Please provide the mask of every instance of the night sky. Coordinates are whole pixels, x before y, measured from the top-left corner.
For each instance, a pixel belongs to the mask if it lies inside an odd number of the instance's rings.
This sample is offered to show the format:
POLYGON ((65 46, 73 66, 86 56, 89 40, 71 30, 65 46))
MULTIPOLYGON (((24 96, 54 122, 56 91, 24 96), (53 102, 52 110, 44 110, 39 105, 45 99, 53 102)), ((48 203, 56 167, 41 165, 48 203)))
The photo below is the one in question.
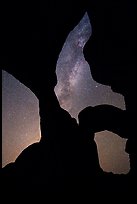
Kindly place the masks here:
MULTIPOLYGON (((88 40, 92 33, 91 26, 87 15, 86 14, 80 22, 68 36, 60 54, 57 64, 56 73, 57 73, 58 83, 55 88, 55 92, 62 108, 66 109, 71 115, 77 119, 78 113, 84 108, 88 106, 93 106, 101 104, 110 104, 125 110, 124 96, 113 92, 109 86, 102 85, 94 81, 91 74, 89 65, 85 60, 83 54, 83 47, 88 40)), ((2 73, 2 145, 2 166, 4 166, 10 162, 15 160, 16 158, 24 148, 33 143, 40 140, 39 110, 38 109, 38 100, 32 92, 11 75, 4 71, 2 73)), ((124 152, 126 140, 121 138, 117 135, 110 132, 104 131, 96 134, 95 140, 97 144, 100 162, 101 167, 106 171, 111 171, 115 173, 127 173, 129 170, 128 154, 124 152)))

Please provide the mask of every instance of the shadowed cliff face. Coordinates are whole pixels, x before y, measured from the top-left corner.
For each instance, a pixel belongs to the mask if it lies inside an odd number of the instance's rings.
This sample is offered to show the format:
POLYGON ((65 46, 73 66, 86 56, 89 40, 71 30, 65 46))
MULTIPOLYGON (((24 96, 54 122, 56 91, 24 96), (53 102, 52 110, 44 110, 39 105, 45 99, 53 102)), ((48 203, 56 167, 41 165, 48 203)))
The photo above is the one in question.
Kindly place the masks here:
POLYGON ((135 168, 136 155, 137 155, 135 144, 137 143, 135 119, 136 118, 137 108, 136 103, 137 105, 136 74, 136 23, 136 10, 135 1, 104 1, 93 1, 92 8, 88 5, 88 13, 92 26, 92 36, 85 46, 84 49, 85 58, 92 67, 91 72, 93 77, 96 81, 106 85, 110 85, 113 91, 120 93, 125 97, 126 109, 125 115, 126 120, 127 121, 123 120, 123 129, 128 139, 126 146, 126 150, 130 155, 130 160, 135 168))
POLYGON ((35 93, 38 98, 42 96, 41 89, 48 87, 53 88, 56 84, 56 77, 54 73, 56 68, 57 59, 67 36, 70 31, 75 27, 83 16, 85 12, 85 7, 80 5, 82 1, 71 1, 65 2, 57 1, 51 0, 53 1, 47 1, 43 4, 37 3, 29 4, 29 3, 22 5, 19 3, 16 5, 13 3, 3 6, 3 10, 1 14, 3 19, 2 30, 2 38, 1 46, 2 50, 1 59, 1 64, 2 68, 10 73, 28 87, 35 93), (80 7, 80 11, 76 12, 77 5, 81 6, 80 7), (39 80, 39 87, 37 84, 39 80))
POLYGON ((55 68, 59 53, 68 34, 80 20, 87 9, 93 28, 93 35, 89 42, 85 48, 85 56, 89 64, 93 64, 93 69, 92 74, 95 80, 101 83, 110 85, 115 91, 123 94, 126 101, 127 111, 121 111, 113 107, 104 106, 92 108, 95 121, 96 121, 96 115, 100 115, 105 117, 100 117, 99 126, 95 123, 91 131, 93 134, 97 131, 106 129, 118 133, 122 137, 128 138, 126 150, 130 155, 131 161, 131 174, 136 172, 135 162, 137 153, 135 148, 136 136, 135 119, 132 118, 136 113, 136 81, 135 70, 136 62, 135 55, 136 51, 135 42, 135 19, 134 1, 120 1, 118 4, 112 1, 103 1, 93 1, 88 5, 81 1, 75 2, 69 1, 62 4, 59 2, 51 1, 41 6, 37 5, 20 7, 17 11, 13 5, 6 8, 2 30, 3 39, 1 61, 1 67, 12 74, 28 87, 35 93, 39 100, 41 123, 41 130, 42 138, 40 143, 31 146, 24 150, 14 163, 7 166, 3 169, 3 176, 6 188, 10 190, 13 185, 16 189, 21 183, 21 188, 27 190, 31 189, 36 191, 36 186, 40 186, 40 190, 55 191, 62 191, 72 189, 72 191, 76 189, 82 191, 86 185, 86 190, 94 188, 94 190, 100 189, 100 185, 104 180, 107 186, 106 190, 110 189, 110 183, 113 191, 117 185, 117 190, 128 190, 126 183, 131 184, 132 180, 129 175, 125 176, 115 176, 111 174, 107 174, 101 170, 98 164, 98 157, 96 148, 94 142, 88 139, 89 135, 87 131, 90 126, 88 122, 90 119, 90 109, 82 118, 82 125, 78 126, 75 120, 70 116, 68 112, 60 108, 58 101, 53 91, 56 84, 55 68), (94 145, 94 156, 91 149, 94 145), (128 22, 128 29, 126 30, 126 22, 128 22), (92 154, 93 158, 91 162, 90 154, 92 154), (86 125, 83 117, 87 120, 86 125), (112 117, 112 121, 107 119, 112 117))
POLYGON ((128 103, 136 104, 136 97, 134 97, 136 90, 136 73, 135 69, 136 65, 136 15, 135 2, 134 0, 125 2, 121 1, 119 2, 111 0, 111 1, 106 0, 102 2, 101 0, 93 1, 95 0, 87 2, 79 1, 75 3, 70 1, 65 3, 53 1, 48 2, 42 5, 37 4, 29 5, 21 5, 17 10, 14 4, 4 7, 2 15, 3 22, 2 29, 2 40, 1 45, 2 49, 1 60, 1 67, 12 74, 34 92, 39 99, 40 96, 41 88, 43 84, 47 87, 54 87, 56 83, 55 69, 58 57, 66 38, 69 33, 77 24, 83 16, 87 9, 92 26, 92 36, 84 48, 85 57, 89 63, 93 65, 91 70, 93 78, 100 83, 111 85, 114 90, 123 94, 127 98, 132 98, 131 102, 127 99, 128 103), (39 77, 39 86, 36 86, 39 77), (32 75, 32 68, 33 70, 33 78, 32 75))
POLYGON ((136 103, 136 97, 134 97, 136 92, 136 33, 136 13, 135 0, 123 2, 125 1, 116 2, 118 1, 110 1, 106 0, 102 2, 101 0, 96 1, 92 1, 85 1, 75 1, 75 3, 71 1, 63 3, 59 1, 51 1, 44 4, 22 5, 17 9, 14 4, 5 5, 3 8, 2 17, 3 22, 1 32, 2 36, 1 49, 2 47, 1 62, 2 68, 12 74, 29 88, 39 97, 41 88, 44 83, 45 87, 52 85, 53 88, 56 83, 56 77, 54 74, 59 53, 68 34, 77 24, 83 16, 87 9, 92 26, 92 36, 85 47, 85 57, 89 63, 93 65, 91 70, 93 78, 100 83, 111 85, 114 90, 123 94, 126 98, 128 104, 134 103, 134 108, 136 103), (39 77, 39 86, 36 85, 39 77), (132 98, 130 103, 128 98, 132 98), (33 70, 33 78, 32 75, 32 68, 33 70))

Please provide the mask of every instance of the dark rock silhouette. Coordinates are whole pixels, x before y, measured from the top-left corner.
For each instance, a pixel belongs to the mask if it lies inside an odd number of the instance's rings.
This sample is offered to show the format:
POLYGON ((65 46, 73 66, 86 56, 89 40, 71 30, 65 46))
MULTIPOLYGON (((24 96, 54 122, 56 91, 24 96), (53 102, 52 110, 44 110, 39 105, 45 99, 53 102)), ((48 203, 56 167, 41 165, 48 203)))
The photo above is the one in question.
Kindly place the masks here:
POLYGON ((107 0, 103 1, 99 0, 85 1, 72 1, 47 1, 43 5, 37 4, 17 5, 11 4, 3 6, 2 19, 3 19, 2 32, 1 55, 0 66, 13 75, 33 91, 39 100, 40 116, 42 138, 40 142, 32 145, 24 150, 14 163, 8 165, 2 169, 3 187, 5 191, 13 189, 17 191, 37 191, 54 192, 73 191, 78 190, 79 192, 95 190, 102 190, 115 192, 124 190, 124 192, 132 190, 137 170, 136 163, 137 150, 136 145, 136 129, 135 120, 137 111, 136 106, 137 102, 136 97, 136 30, 136 17, 135 0, 119 1, 107 0), (65 40, 70 31, 77 25, 87 10, 92 26, 92 35, 84 49, 85 58, 92 67, 91 71, 94 79, 100 83, 109 85, 115 91, 122 94, 125 98, 126 108, 126 112, 110 106, 105 105, 85 109, 79 114, 80 123, 80 127, 76 122, 65 110, 61 109, 54 93, 54 88, 57 82, 55 72, 57 60, 65 40), (130 156, 131 168, 129 175, 115 175, 111 173, 103 172, 99 166, 96 145, 93 140, 88 136, 91 130, 91 137, 96 131, 107 130, 117 133, 121 137, 128 138, 126 149, 130 156), (90 177, 90 171, 92 172, 90 177))
MULTIPOLYGON (((87 107, 80 112, 78 117, 79 119, 79 127, 82 139, 82 146, 84 146, 84 159, 83 163, 85 168, 85 173, 88 178, 93 185, 93 181, 94 183, 93 187, 96 187, 96 191, 103 189, 104 192, 113 192, 130 191, 131 189, 129 188, 130 184, 130 180, 128 176, 126 175, 117 175, 110 172, 110 173, 105 172, 100 168, 99 163, 98 154, 96 144, 94 140, 95 133, 98 132, 106 130, 111 131, 117 134, 121 137, 128 138, 127 126, 125 127, 127 120, 126 115, 126 111, 124 111, 120 109, 110 105, 97 105, 99 106, 91 107, 92 106, 87 107), (104 187, 104 182, 105 184, 105 190, 104 187)), ((134 181, 131 178, 132 182, 134 181)))
POLYGON ((86 130, 94 133, 106 130, 111 131, 119 135, 124 138, 128 138, 129 134, 127 127, 128 125, 126 113, 127 112, 111 105, 107 105, 103 104, 105 105, 100 105, 93 107, 90 106, 81 111, 79 115, 80 123, 82 124, 82 128, 86 130))
MULTIPOLYGON (((85 58, 92 67, 91 72, 94 79, 95 80, 100 83, 111 86, 112 90, 116 92, 120 93, 124 96, 125 100, 126 108, 126 112, 123 114, 126 115, 126 121, 124 120, 121 128, 125 135, 128 139, 126 147, 126 150, 129 154, 131 159, 130 160, 133 165, 133 167, 131 163, 131 171, 133 174, 137 171, 136 167, 137 155, 136 143, 137 145, 136 129, 135 120, 136 122, 137 105, 136 107, 137 102, 136 67, 136 52, 137 54, 136 45, 136 3, 134 0, 130 1, 107 1, 92 1, 92 9, 88 5, 88 14, 91 21, 92 27, 92 35, 90 39, 85 46, 84 49, 85 58)), ((123 137, 123 132, 118 134, 123 137)))

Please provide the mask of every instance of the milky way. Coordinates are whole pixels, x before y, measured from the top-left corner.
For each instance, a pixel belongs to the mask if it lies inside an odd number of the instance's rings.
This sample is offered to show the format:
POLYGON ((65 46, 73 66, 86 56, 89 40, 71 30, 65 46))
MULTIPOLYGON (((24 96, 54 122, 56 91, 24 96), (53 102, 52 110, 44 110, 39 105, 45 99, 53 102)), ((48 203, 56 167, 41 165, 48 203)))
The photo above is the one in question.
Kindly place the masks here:
POLYGON ((94 81, 91 74, 90 68, 87 62, 85 61, 83 53, 83 48, 85 44, 88 40, 91 35, 92 29, 87 15, 86 13, 81 21, 69 35, 63 48, 58 61, 56 70, 58 82, 57 86, 55 88, 55 92, 62 107, 70 112, 72 116, 77 117, 78 113, 84 108, 89 105, 94 106, 100 104, 105 104, 103 103, 114 105, 122 109, 125 109, 124 99, 122 95, 113 92, 109 86, 105 86, 94 81))
MULTIPOLYGON (((55 92, 62 108, 66 109, 71 115, 77 119, 78 113, 84 108, 88 106, 94 106, 100 104, 111 104, 125 110, 125 105, 123 96, 113 92, 109 86, 105 86, 98 83, 93 80, 88 63, 85 61, 83 53, 83 47, 91 35, 92 29, 87 15, 86 15, 68 36, 60 54, 58 59, 56 71, 58 80, 57 86, 55 88, 55 92)), ((2 132, 3 136, 2 143, 2 165, 4 166, 8 163, 15 160, 22 150, 30 144, 40 140, 39 118, 38 101, 32 92, 13 77, 7 73, 3 71, 2 108, 2 132)), ((104 131, 106 132, 96 133, 96 140, 98 148, 99 157, 102 168, 106 171, 111 171, 115 173, 127 173, 129 169, 128 155, 124 152, 125 142, 127 141, 114 134, 104 131)))
POLYGON ((79 109, 75 111, 73 106, 77 107, 78 104, 74 104, 74 102, 77 103, 76 98, 80 96, 75 96, 79 93, 79 85, 81 89, 80 83, 82 82, 82 78, 84 77, 84 67, 85 65, 83 53, 83 48, 86 42, 89 38, 91 34, 91 27, 89 23, 88 24, 88 19, 87 14, 76 27, 69 35, 64 45, 61 53, 60 54, 56 69, 58 82, 57 86, 55 87, 55 91, 58 98, 61 106, 65 109, 69 111, 74 117, 76 117, 76 113, 79 109))

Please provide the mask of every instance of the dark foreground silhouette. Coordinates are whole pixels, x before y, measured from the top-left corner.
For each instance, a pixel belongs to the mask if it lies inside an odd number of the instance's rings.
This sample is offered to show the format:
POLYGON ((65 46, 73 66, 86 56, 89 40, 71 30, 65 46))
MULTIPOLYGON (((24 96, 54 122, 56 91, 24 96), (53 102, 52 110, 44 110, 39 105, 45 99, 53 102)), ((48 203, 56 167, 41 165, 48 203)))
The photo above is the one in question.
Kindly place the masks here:
POLYGON ((116 133, 123 134, 123 131, 121 127, 121 117, 123 117, 123 111, 112 106, 104 105, 93 107, 88 107, 79 113, 79 126, 75 119, 70 116, 68 112, 58 107, 54 112, 50 113, 50 120, 48 120, 48 127, 46 132, 47 136, 45 139, 26 148, 19 156, 14 163, 8 164, 3 170, 3 179, 5 190, 25 191, 26 192, 32 191, 58 192, 91 192, 89 191, 96 192, 120 192, 129 191, 132 189, 133 181, 132 179, 133 175, 115 175, 111 173, 106 173, 100 168, 96 144, 94 140, 94 133, 104 130, 111 130, 116 133), (114 123, 115 119, 115 115, 119 119, 114 123), (103 111, 106 114, 103 116, 103 111), (110 120, 110 115, 113 116, 110 120))
POLYGON ((2 15, 3 23, 2 28, 1 59, 0 63, 2 68, 12 74, 33 91, 39 100, 41 130, 42 138, 40 142, 32 145, 25 149, 19 156, 14 163, 8 164, 2 171, 3 187, 4 191, 12 190, 19 191, 24 191, 65 192, 93 192, 103 191, 110 192, 126 192, 133 191, 137 169, 137 150, 136 146, 137 142, 136 131, 136 106, 137 102, 136 79, 136 9, 134 0, 120 1, 107 0, 103 1, 70 1, 47 1, 42 5, 38 4, 16 5, 7 5, 3 11, 2 15), (100 83, 109 85, 115 91, 122 94, 125 98, 126 108, 126 112, 112 106, 102 105, 95 107, 88 107, 79 114, 79 126, 76 121, 69 113, 61 108, 54 93, 54 88, 57 82, 55 72, 57 60, 65 40, 70 31, 76 26, 87 10, 92 26, 92 35, 84 49, 85 58, 92 67, 91 71, 94 79, 100 83), (130 157, 130 172, 126 175, 116 175, 104 172, 99 165, 97 150, 94 138, 94 133, 103 130, 108 130, 118 134, 120 137, 127 138, 126 150, 130 157))
POLYGON ((59 107, 51 113, 48 122, 46 133, 47 137, 43 140, 30 146, 23 151, 16 160, 15 163, 8 164, 3 170, 3 180, 5 191, 13 189, 18 192, 27 192, 31 191, 36 192, 76 192, 129 192, 133 188, 134 182, 134 175, 116 175, 112 173, 106 173, 100 168, 96 144, 94 140, 94 133, 105 130, 110 130, 120 135, 123 135, 123 128, 121 128, 121 119, 124 119, 123 111, 115 107, 106 105, 101 105, 94 107, 87 107, 79 113, 79 126, 75 119, 70 116, 68 112, 59 107), (118 117, 117 122, 115 117, 118 117))

